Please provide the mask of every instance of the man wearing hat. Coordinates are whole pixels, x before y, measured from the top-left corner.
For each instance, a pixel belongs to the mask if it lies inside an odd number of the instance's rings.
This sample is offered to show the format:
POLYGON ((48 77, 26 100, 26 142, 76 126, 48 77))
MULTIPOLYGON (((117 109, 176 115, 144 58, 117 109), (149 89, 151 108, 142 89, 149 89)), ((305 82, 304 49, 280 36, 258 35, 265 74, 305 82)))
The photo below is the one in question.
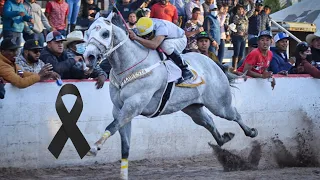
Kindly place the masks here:
POLYGON ((203 31, 198 34, 197 33, 196 40, 197 40, 198 52, 200 52, 202 54, 207 56, 217 63, 219 61, 217 57, 214 53, 209 51, 209 48, 211 44, 212 40, 210 36, 209 36, 207 32, 203 31))
POLYGON ((81 57, 79 58, 72 57, 68 57, 68 56, 64 48, 63 42, 67 40, 65 38, 60 32, 56 31, 55 31, 48 33, 46 37, 47 46, 43 48, 41 52, 40 59, 42 59, 45 63, 49 63, 53 65, 53 70, 58 73, 61 77, 63 79, 71 79, 72 77, 71 68, 75 65, 77 61, 79 61, 81 57))
POLYGON ((83 34, 81 31, 73 31, 67 35, 66 41, 64 41, 64 47, 68 57, 73 57, 76 59, 80 59, 80 60, 79 62, 78 60, 72 68, 72 79, 82 79, 93 78, 97 78, 97 80, 99 85, 97 86, 98 88, 102 87, 105 81, 108 76, 100 66, 96 66, 90 74, 84 70, 84 63, 83 58, 82 56, 85 50, 85 46, 86 46, 84 39, 83 34))
POLYGON ((21 54, 16 59, 16 64, 18 64, 24 72, 25 71, 39 73, 43 66, 45 65, 44 62, 39 59, 42 48, 43 47, 39 46, 39 42, 38 41, 34 39, 30 39, 25 42, 23 50, 21 54))
POLYGON ((310 34, 308 36, 307 34, 306 41, 309 45, 311 47, 312 59, 312 60, 316 62, 320 62, 320 30, 316 31, 314 34, 310 34))
POLYGON ((218 9, 216 4, 211 4, 209 8, 210 12, 210 15, 206 16, 203 25, 204 29, 209 35, 213 41, 212 42, 210 47, 210 51, 216 54, 219 48, 221 37, 220 28, 220 24, 217 14, 218 16, 218 9))
POLYGON ((273 56, 270 65, 269 70, 270 70, 275 74, 279 74, 277 73, 283 74, 287 74, 290 69, 291 69, 293 64, 294 64, 294 60, 292 59, 293 58, 289 59, 287 54, 287 50, 289 43, 289 37, 286 33, 282 32, 278 32, 274 37, 275 47, 271 47, 271 52, 272 50, 273 56))
POLYGON ((246 72, 247 70, 247 75, 256 78, 271 78, 273 73, 272 72, 268 72, 268 68, 271 60, 272 58, 272 53, 269 49, 271 44, 272 39, 272 35, 270 31, 264 30, 266 31, 261 31, 258 36, 258 48, 249 53, 244 62, 238 69, 239 72, 246 72))
POLYGON ((52 78, 56 79, 60 77, 57 73, 51 71, 52 67, 49 64, 44 66, 40 71, 39 73, 35 73, 24 71, 23 70, 21 74, 17 72, 22 69, 16 64, 15 63, 15 57, 17 56, 19 48, 21 48, 14 42, 13 42, 11 38, 5 38, 1 43, 0 50, 1 48, 0 59, 0 77, 3 77, 4 80, 19 88, 25 88, 32 85, 33 84, 40 81, 52 78))

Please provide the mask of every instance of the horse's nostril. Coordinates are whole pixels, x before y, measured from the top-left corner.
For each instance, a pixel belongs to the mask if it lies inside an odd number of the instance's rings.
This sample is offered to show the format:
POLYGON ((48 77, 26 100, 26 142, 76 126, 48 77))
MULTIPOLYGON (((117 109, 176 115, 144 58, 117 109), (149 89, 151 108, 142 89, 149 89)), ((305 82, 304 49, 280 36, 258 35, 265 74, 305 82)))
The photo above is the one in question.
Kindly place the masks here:
POLYGON ((89 55, 88 58, 89 61, 92 61, 96 59, 94 55, 89 55))

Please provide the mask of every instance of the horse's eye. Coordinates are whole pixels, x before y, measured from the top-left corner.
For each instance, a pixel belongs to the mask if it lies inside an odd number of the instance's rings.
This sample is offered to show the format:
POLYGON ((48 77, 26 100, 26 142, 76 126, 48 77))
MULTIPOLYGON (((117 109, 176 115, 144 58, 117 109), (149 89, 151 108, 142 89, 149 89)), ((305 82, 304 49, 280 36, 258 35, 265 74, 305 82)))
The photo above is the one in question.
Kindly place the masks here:
POLYGON ((107 30, 101 33, 101 37, 104 39, 109 38, 109 31, 107 30))

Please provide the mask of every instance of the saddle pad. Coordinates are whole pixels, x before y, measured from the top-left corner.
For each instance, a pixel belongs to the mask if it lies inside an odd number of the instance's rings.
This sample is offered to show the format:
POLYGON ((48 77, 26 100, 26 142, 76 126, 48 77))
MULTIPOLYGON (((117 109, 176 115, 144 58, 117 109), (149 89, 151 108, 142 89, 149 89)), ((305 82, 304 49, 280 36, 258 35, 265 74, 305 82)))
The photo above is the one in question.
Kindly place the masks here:
MULTIPOLYGON (((174 82, 181 78, 182 71, 181 70, 174 62, 170 60, 165 60, 164 63, 168 73, 168 78, 167 82, 174 82)), ((176 84, 176 86, 181 87, 189 87, 191 88, 196 87, 202 84, 206 84, 205 83, 204 79, 200 76, 198 74, 196 70, 188 63, 189 70, 190 69, 193 73, 194 77, 191 79, 179 84, 176 84)))

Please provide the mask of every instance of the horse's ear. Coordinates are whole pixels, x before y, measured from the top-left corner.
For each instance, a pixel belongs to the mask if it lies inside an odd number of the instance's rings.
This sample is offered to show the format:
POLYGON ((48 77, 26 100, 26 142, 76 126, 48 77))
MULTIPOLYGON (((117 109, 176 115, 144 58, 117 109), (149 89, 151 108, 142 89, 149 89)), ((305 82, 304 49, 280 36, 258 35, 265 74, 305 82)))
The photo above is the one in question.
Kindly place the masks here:
POLYGON ((107 21, 111 22, 114 15, 113 11, 112 13, 111 11, 108 16, 105 20, 107 20, 107 21))
POLYGON ((100 12, 97 12, 95 16, 94 20, 98 19, 100 16, 100 12))

